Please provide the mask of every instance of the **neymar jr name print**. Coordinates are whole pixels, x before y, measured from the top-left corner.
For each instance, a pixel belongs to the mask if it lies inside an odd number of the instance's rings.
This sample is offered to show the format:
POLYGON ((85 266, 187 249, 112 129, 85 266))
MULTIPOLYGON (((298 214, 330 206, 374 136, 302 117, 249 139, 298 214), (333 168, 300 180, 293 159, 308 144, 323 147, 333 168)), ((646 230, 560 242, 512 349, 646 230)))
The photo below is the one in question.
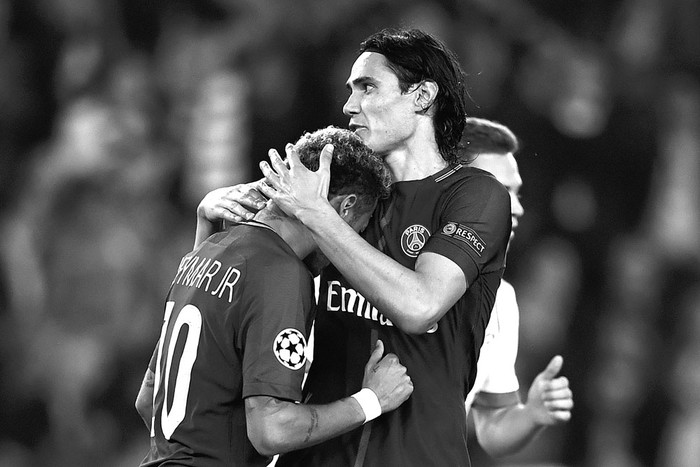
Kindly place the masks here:
POLYGON ((223 270, 221 261, 205 257, 191 256, 184 256, 181 261, 176 275, 171 285, 181 285, 198 288, 220 299, 226 299, 230 304, 233 300, 233 288, 240 278, 240 271, 230 266, 223 270))

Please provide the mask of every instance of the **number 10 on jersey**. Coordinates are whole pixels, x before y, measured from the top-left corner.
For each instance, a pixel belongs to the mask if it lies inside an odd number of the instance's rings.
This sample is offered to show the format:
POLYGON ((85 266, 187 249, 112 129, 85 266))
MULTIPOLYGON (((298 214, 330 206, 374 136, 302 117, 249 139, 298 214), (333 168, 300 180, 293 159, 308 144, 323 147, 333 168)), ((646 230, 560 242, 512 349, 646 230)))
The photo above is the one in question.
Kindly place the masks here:
POLYGON ((192 370, 196 360, 200 337, 202 319, 200 310, 196 306, 189 304, 183 307, 176 315, 175 321, 170 332, 168 330, 176 302, 170 301, 166 303, 164 320, 161 331, 158 347, 153 396, 153 405, 154 409, 151 427, 151 437, 155 437, 155 420, 156 416, 161 416, 161 424, 165 438, 169 440, 177 427, 185 417, 192 370), (162 385, 163 392, 163 404, 157 412, 156 398, 162 385), (186 332, 186 338, 181 352, 176 348, 182 332, 186 332), (171 372, 174 368, 177 373, 174 384, 169 384, 171 372), (180 355, 178 361, 173 361, 176 355, 180 355), (165 350, 166 339, 169 342, 165 350))

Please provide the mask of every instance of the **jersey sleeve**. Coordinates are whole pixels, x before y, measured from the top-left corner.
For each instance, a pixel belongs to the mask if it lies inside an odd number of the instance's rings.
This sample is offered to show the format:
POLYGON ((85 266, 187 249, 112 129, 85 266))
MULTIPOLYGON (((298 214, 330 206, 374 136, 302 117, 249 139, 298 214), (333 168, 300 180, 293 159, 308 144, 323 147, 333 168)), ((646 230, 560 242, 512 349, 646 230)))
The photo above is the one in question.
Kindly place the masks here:
POLYGON ((308 337, 307 317, 311 312, 313 305, 313 291, 312 278, 303 265, 291 261, 285 264, 271 264, 266 268, 256 268, 260 273, 256 276, 251 277, 246 286, 253 289, 248 298, 237 341, 242 353, 242 372, 243 378, 242 397, 265 395, 287 400, 297 401, 301 400, 301 388, 304 375, 308 337))
POLYGON ((504 267, 505 251, 511 229, 510 202, 509 195, 505 187, 489 174, 485 173, 467 178, 453 188, 441 216, 439 230, 431 236, 423 250, 433 252, 452 259, 463 271, 470 285, 480 272, 491 272, 504 267))
POLYGON ((519 385, 515 370, 515 365, 518 349, 519 312, 514 289, 509 283, 502 281, 497 293, 493 316, 497 319, 497 332, 493 341, 493 357, 490 361, 490 367, 483 385, 480 391, 491 393, 504 393, 513 392, 519 390, 519 385))
POLYGON ((148 367, 151 371, 155 372, 157 363, 157 356, 159 345, 159 341, 158 341, 155 348, 149 361, 148 367))

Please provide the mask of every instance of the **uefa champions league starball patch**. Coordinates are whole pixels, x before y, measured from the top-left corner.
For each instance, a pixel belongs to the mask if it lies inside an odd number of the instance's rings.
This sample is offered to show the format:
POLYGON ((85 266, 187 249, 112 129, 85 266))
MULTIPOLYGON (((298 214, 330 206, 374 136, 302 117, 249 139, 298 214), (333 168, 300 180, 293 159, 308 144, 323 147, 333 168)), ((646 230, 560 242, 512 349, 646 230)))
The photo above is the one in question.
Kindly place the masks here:
POLYGON ((273 352, 280 363, 291 370, 297 370, 303 367, 306 361, 305 351, 306 345, 306 340, 301 332, 292 328, 287 328, 280 332, 275 339, 273 345, 273 352))

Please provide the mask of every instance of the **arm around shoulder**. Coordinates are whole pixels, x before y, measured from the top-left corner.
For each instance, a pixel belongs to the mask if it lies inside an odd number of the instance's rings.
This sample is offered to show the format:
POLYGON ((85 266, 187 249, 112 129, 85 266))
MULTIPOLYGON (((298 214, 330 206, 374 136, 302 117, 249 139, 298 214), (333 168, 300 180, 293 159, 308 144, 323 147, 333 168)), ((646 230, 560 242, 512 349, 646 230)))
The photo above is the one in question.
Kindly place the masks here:
POLYGON ((349 226, 331 209, 319 210, 315 219, 306 218, 306 222, 325 255, 365 298, 391 320, 393 324, 403 331, 412 334, 423 334, 433 326, 454 304, 466 291, 468 284, 463 271, 456 263, 444 256, 432 253, 424 253, 420 254, 413 269, 407 268, 369 244, 349 226))
POLYGON ((194 246, 196 248, 211 235, 221 230, 223 221, 240 222, 252 218, 257 211, 264 207, 266 200, 257 189, 259 181, 216 189, 209 192, 200 202, 197 208, 197 221, 194 246))

